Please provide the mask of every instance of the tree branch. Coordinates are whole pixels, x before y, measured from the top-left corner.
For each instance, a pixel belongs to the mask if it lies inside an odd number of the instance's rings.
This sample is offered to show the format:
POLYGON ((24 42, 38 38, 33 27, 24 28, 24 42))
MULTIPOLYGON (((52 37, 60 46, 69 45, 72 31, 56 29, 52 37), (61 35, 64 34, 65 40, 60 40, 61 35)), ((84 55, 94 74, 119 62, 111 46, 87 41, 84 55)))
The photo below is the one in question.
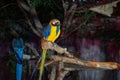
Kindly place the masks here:
POLYGON ((60 56, 53 56, 51 57, 53 61, 54 60, 55 62, 58 61, 56 62, 60 61, 64 63, 69 63, 69 66, 72 67, 70 65, 73 64, 77 66, 78 67, 85 67, 92 68, 105 69, 111 70, 115 69, 116 70, 120 70, 120 64, 115 62, 98 62, 90 61, 86 61, 76 58, 72 58, 60 56))
POLYGON ((66 5, 64 0, 62 0, 62 3, 64 11, 64 15, 66 15, 67 9, 66 5))
MULTIPOLYGON (((69 22, 70 24, 71 18, 72 18, 74 13, 77 6, 77 4, 73 4, 71 7, 66 13, 64 19, 65 17, 63 24, 64 27, 68 26, 69 22), (70 16, 70 17, 69 18, 69 16, 70 16)), ((63 4, 64 4, 64 3, 63 2, 63 4)))
POLYGON ((35 48, 30 44, 29 43, 25 43, 25 46, 29 47, 33 52, 35 55, 35 56, 39 56, 39 54, 35 48))
POLYGON ((80 66, 85 67, 91 68, 106 69, 110 69, 108 70, 116 69, 120 69, 120 64, 115 62, 101 62, 89 61, 85 61, 77 58, 70 54, 73 54, 69 52, 68 52, 66 48, 63 48, 54 43, 49 42, 45 40, 42 40, 42 48, 45 49, 49 49, 54 50, 59 54, 64 54, 68 57, 60 56, 52 56, 51 59, 55 62, 60 62, 69 63, 71 66, 73 64, 79 66, 77 67, 82 67, 80 66))
POLYGON ((52 69, 50 77, 50 80, 55 80, 56 72, 56 66, 53 66, 52 69))
POLYGON ((74 7, 70 16, 68 20, 68 22, 66 26, 68 29, 70 27, 72 19, 76 10, 77 6, 77 4, 74 4, 73 7, 74 7))
MULTIPOLYGON (((41 36, 40 32, 33 27, 33 25, 27 15, 27 14, 23 9, 27 10, 27 11, 31 8, 29 7, 23 3, 19 0, 17 0, 18 5, 21 10, 23 13, 26 19, 28 24, 32 30, 36 35, 40 37, 41 36)), ((36 23, 37 23, 37 22, 36 21, 36 23)))
POLYGON ((65 53, 64 54, 69 57, 73 57, 67 50, 67 48, 63 48, 54 43, 50 42, 49 42, 46 40, 42 39, 41 42, 42 49, 50 49, 56 51, 60 54, 61 54, 65 53))
POLYGON ((32 7, 31 2, 30 4, 30 0, 27 0, 28 5, 29 3, 30 9, 30 13, 32 17, 34 22, 37 29, 37 30, 41 30, 43 27, 40 21, 39 20, 38 15, 37 17, 37 13, 35 7, 32 7))
MULTIPOLYGON (((102 62, 88 61, 82 60, 78 58, 77 58, 70 54, 74 54, 70 52, 68 52, 66 48, 63 48, 54 43, 46 41, 47 40, 42 39, 41 41, 42 49, 48 49, 55 50, 59 55, 60 53, 59 57, 58 55, 52 55, 50 60, 48 61, 46 61, 45 66, 52 65, 50 66, 54 66, 53 67, 58 65, 58 68, 57 68, 59 72, 59 75, 56 75, 56 79, 56 80, 60 80, 63 79, 66 74, 70 71, 79 70, 88 70, 97 69, 112 70, 120 70, 120 64, 115 62, 102 62), (66 54, 64 55, 60 55, 62 54, 66 54)), ((55 76, 55 75, 50 74, 52 75, 50 76, 55 76)), ((32 47, 33 48, 32 50, 36 50, 32 47)), ((55 70, 52 71, 55 73, 55 70)), ((40 68, 38 67, 37 67, 38 69, 40 68)), ((30 44, 29 46, 31 47, 30 44)), ((34 52, 36 51, 32 51, 34 52)))

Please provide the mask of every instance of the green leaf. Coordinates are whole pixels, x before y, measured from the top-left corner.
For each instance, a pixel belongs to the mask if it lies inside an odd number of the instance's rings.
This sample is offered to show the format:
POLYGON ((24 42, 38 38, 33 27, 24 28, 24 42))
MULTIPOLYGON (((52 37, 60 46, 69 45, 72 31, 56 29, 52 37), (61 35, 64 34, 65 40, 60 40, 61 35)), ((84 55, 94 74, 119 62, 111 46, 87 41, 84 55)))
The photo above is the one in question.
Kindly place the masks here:
POLYGON ((51 59, 51 55, 53 54, 47 54, 46 57, 46 59, 51 59))

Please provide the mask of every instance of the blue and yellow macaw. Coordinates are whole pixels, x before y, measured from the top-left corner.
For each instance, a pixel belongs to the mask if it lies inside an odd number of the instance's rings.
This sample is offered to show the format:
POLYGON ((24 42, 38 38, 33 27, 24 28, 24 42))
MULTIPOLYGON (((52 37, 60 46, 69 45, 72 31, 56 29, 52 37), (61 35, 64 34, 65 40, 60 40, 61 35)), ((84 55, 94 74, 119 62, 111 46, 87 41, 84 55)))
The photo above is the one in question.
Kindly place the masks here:
MULTIPOLYGON (((53 42, 59 37, 60 33, 60 21, 56 19, 52 19, 49 23, 49 24, 45 30, 44 31, 43 39, 47 40, 48 41, 53 42)), ((39 80, 43 79, 42 78, 42 76, 44 68, 44 64, 47 51, 46 49, 43 49, 42 56, 42 58, 40 66, 40 71, 39 75, 40 73, 39 80)))
POLYGON ((22 80, 22 66, 23 58, 24 44, 22 39, 20 38, 15 38, 17 39, 13 39, 12 46, 13 44, 13 48, 16 54, 16 63, 17 61, 16 68, 16 80, 22 80))

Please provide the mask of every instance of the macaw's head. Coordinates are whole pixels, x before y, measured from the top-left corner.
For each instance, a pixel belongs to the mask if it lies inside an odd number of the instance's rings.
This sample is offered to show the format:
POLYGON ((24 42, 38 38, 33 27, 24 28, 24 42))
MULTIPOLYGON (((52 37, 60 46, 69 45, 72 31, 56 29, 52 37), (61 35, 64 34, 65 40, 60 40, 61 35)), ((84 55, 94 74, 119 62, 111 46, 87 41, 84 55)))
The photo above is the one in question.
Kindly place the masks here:
POLYGON ((57 19, 53 19, 48 23, 52 26, 60 26, 60 21, 57 19))

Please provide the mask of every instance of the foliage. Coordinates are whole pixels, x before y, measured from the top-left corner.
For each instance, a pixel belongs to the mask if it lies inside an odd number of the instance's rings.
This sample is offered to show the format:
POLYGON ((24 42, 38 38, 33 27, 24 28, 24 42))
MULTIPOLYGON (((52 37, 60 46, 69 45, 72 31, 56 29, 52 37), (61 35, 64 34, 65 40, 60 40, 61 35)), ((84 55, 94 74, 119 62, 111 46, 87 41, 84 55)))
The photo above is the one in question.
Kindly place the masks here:
POLYGON ((37 11, 37 13, 40 15, 38 15, 40 19, 40 21, 46 23, 47 22, 48 24, 49 20, 51 20, 53 18, 57 18, 61 20, 63 19, 63 10, 62 5, 60 0, 53 0, 55 1, 51 0, 33 0, 31 1, 32 7, 35 7, 37 11))
POLYGON ((45 6, 43 7, 48 7, 52 5, 52 0, 45 0, 47 1, 43 0, 33 0, 31 1, 32 3, 32 7, 36 7, 40 5, 45 6))
POLYGON ((16 65, 15 61, 16 59, 14 55, 7 55, 5 56, 4 56, 3 60, 8 64, 10 72, 15 73, 15 63, 16 65))

